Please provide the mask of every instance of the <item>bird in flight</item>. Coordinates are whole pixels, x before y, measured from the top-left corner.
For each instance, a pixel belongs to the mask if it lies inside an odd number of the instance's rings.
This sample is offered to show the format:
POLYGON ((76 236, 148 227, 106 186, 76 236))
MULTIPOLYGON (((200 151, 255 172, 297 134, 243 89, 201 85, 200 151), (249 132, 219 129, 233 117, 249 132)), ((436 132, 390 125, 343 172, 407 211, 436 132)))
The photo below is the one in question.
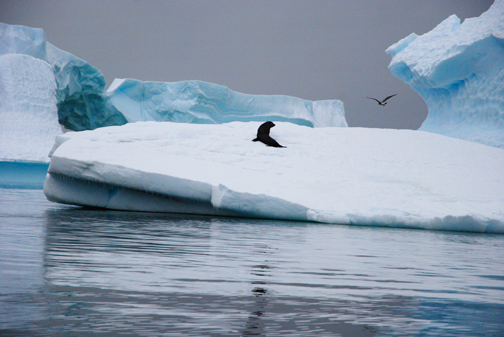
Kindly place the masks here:
POLYGON ((384 106, 388 103, 386 101, 392 97, 396 96, 398 94, 394 94, 394 95, 389 96, 384 99, 381 101, 378 100, 378 99, 370 97, 366 97, 366 98, 371 99, 377 101, 379 105, 384 106))

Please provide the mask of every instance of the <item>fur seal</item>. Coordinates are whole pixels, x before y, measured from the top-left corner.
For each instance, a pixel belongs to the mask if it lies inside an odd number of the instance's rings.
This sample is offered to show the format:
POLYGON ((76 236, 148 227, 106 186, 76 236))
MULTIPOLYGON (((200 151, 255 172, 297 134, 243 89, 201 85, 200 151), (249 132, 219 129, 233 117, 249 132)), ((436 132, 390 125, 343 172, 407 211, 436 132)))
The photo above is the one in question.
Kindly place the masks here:
POLYGON ((259 141, 267 145, 268 146, 285 148, 285 147, 281 145, 272 138, 270 137, 269 132, 270 134, 270 129, 276 125, 270 121, 266 121, 268 122, 263 123, 258 129, 256 138, 251 141, 255 141, 253 142, 259 141))

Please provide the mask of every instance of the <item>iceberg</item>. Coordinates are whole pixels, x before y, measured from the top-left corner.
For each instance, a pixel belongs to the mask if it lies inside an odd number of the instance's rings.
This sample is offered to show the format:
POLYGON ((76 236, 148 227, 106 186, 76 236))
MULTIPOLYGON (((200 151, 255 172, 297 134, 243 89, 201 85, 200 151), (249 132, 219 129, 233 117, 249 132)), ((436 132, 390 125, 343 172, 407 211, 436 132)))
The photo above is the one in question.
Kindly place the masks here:
POLYGON ((477 18, 466 19, 462 24, 456 15, 450 16, 431 31, 421 36, 412 34, 391 46, 386 51, 392 58, 389 68, 393 75, 404 81, 423 98, 428 107, 428 115, 419 130, 432 132, 497 147, 504 148, 504 0, 496 0, 489 10, 477 18))
POLYGON ((59 123, 56 102, 56 85, 50 65, 42 60, 25 54, 7 54, 0 56, 0 188, 29 188, 42 189, 49 164, 48 153, 54 143, 55 137, 63 133, 59 123))
MULTIPOLYGON (((28 55, 48 63, 52 70, 52 74, 46 75, 56 82, 55 103, 57 110, 59 123, 69 130, 78 131, 94 129, 99 127, 126 124, 126 118, 112 106, 105 94, 105 79, 102 72, 85 61, 69 53, 59 49, 47 42, 45 34, 42 29, 0 23, 0 55, 28 55)), ((22 90, 31 84, 18 82, 17 87, 10 90, 22 90)), ((15 85, 13 83, 3 82, 3 87, 15 85)))
POLYGON ((253 140, 260 122, 235 122, 223 124, 195 124, 164 122, 139 122, 118 126, 65 134, 56 137, 44 190, 47 199, 59 203, 119 210, 184 213, 323 222, 328 223, 504 233, 504 178, 501 171, 504 166, 504 150, 497 148, 422 131, 354 128, 312 128, 279 121, 271 131, 272 137, 288 148, 271 148, 253 140))
POLYGON ((15 25, 11 25, 0 23, 0 55, 5 54, 22 54, 29 55, 42 60, 46 60, 46 37, 45 32, 41 29, 15 25))
POLYGON ((75 131, 90 130, 106 126, 122 125, 127 123, 125 117, 110 103, 108 98, 105 93, 106 82, 102 72, 85 61, 69 53, 59 49, 47 42, 47 60, 52 67, 57 85, 57 94, 59 122, 67 129, 75 131))
POLYGON ((85 130, 104 126, 125 124, 127 120, 109 103, 104 91, 105 80, 101 72, 84 61, 47 43, 44 31, 41 29, 10 25, 0 23, 0 188, 33 188, 42 189, 47 171, 49 159, 48 154, 54 142, 55 137, 63 133, 62 127, 71 130, 85 130))
POLYGON ((56 103, 56 83, 50 65, 42 60, 28 55, 18 54, 0 55, 0 161, 8 161, 17 160, 43 162, 49 162, 48 153, 54 143, 55 137, 63 133, 58 121, 58 115, 56 103))
POLYGON ((340 100, 310 101, 294 97, 277 95, 249 95, 235 92, 224 86, 200 81, 164 82, 147 82, 131 79, 116 79, 105 93, 106 82, 102 72, 85 61, 69 53, 59 49, 46 41, 45 33, 41 29, 9 25, 0 23, 0 55, 9 54, 25 54, 47 62, 52 68, 56 86, 57 109, 59 122, 65 129, 75 131, 91 130, 101 127, 126 124, 127 122, 148 121, 167 121, 189 123, 223 123, 233 121, 288 121, 298 124, 318 127, 335 126, 348 126, 344 114, 343 104, 340 100))
POLYGON ((268 120, 285 121, 312 126, 347 126, 342 102, 337 100, 318 101, 314 102, 286 96, 247 95, 235 92, 226 87, 201 81, 167 82, 144 82, 136 80, 115 80, 106 93, 105 88, 106 83, 102 72, 85 61, 50 44, 42 29, 0 23, 0 161, 23 162, 18 164, 6 163, 0 166, 0 186, 23 186, 20 172, 26 172, 26 187, 42 186, 45 175, 41 175, 40 162, 49 163, 48 154, 56 136, 68 131, 83 131, 141 121, 168 121, 190 123, 223 123, 233 121, 263 121, 268 120), (30 170, 29 162, 35 163, 30 170))
POLYGON ((311 101, 289 96, 279 95, 253 95, 236 92, 224 86, 201 81, 159 82, 147 82, 131 79, 115 79, 107 91, 112 104, 125 116, 128 122, 149 121, 166 121, 188 123, 218 124, 236 121, 288 121, 296 124, 314 127, 347 127, 342 101, 336 100, 311 101))

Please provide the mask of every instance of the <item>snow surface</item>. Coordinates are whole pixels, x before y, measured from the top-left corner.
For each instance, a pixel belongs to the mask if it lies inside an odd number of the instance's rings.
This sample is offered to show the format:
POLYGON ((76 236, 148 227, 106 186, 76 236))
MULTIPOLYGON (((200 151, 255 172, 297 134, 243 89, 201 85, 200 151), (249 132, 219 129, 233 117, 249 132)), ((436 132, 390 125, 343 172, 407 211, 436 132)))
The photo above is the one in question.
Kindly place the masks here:
POLYGON ((209 214, 350 224, 504 233, 504 150, 422 131, 354 128, 313 128, 280 122, 271 131, 271 136, 288 148, 273 148, 252 141, 261 122, 236 122, 219 125, 147 122, 138 122, 119 127, 110 127, 58 136, 53 150, 44 192, 49 200, 64 203, 127 210, 209 214))
POLYGON ((282 95, 253 95, 236 92, 224 86, 202 81, 156 82, 147 82, 131 79, 115 79, 107 91, 111 99, 112 104, 125 116, 128 122, 147 121, 164 121, 206 124, 218 124, 235 121, 288 121, 297 124, 318 127, 347 127, 343 105, 340 100, 309 101, 294 97, 282 95))
POLYGON ((49 162, 48 153, 54 143, 55 136, 62 134, 62 130, 58 122, 58 114, 56 104, 56 85, 50 65, 44 61, 28 55, 16 54, 0 55, 0 160, 4 161, 19 160, 26 161, 49 162))
POLYGON ((496 0, 489 10, 477 18, 466 19, 462 24, 456 15, 450 16, 431 31, 421 36, 412 34, 391 46, 386 51, 392 58, 389 68, 392 73, 409 85, 425 100, 429 110, 428 116, 419 130, 437 133, 481 143, 497 147, 504 148, 504 0, 496 0))

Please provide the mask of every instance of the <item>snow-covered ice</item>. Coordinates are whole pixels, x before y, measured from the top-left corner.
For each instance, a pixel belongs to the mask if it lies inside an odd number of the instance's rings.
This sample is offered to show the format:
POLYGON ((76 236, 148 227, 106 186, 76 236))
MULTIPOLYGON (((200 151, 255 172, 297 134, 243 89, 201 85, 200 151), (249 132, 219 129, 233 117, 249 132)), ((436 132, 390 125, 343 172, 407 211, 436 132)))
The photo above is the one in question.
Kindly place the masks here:
POLYGON ((56 104, 56 85, 51 68, 47 62, 28 55, 18 54, 0 55, 0 161, 10 161, 15 160, 43 162, 49 162, 48 152, 51 148, 57 135, 62 134, 62 130, 58 122, 58 116, 56 104))
POLYGON ((347 127, 343 105, 340 100, 310 101, 295 97, 282 95, 253 95, 236 92, 224 86, 202 81, 156 82, 147 82, 131 79, 115 79, 107 91, 112 103, 126 118, 128 122, 147 121, 164 121, 206 124, 218 124, 235 121, 287 121, 297 124, 318 127, 347 127))
POLYGON ((219 125, 190 124, 163 122, 141 122, 57 136, 44 191, 49 200, 64 203, 127 210, 191 213, 325 222, 331 223, 504 233, 504 150, 422 131, 354 128, 312 128, 279 121, 271 131, 272 137, 288 148, 272 148, 258 142, 252 142, 260 122, 236 122, 219 125))
POLYGON ((466 19, 462 24, 456 15, 450 16, 431 31, 421 36, 412 34, 391 46, 385 51, 392 56, 389 68, 392 73, 409 85, 425 100, 429 110, 428 116, 419 130, 432 132, 477 142, 497 147, 504 148, 504 0, 496 0, 489 10, 477 18, 466 19))

